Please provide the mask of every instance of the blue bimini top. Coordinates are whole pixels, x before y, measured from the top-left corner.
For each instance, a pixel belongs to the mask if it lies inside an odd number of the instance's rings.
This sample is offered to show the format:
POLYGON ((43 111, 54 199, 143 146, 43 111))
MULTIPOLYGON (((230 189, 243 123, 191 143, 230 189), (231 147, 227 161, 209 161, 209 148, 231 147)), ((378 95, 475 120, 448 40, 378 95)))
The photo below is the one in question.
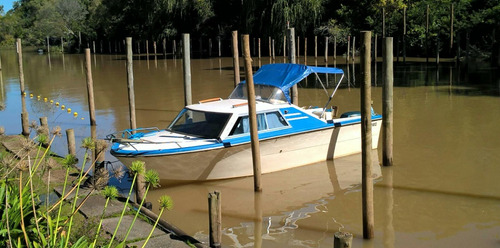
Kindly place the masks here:
MULTIPOLYGON (((267 85, 276 87, 282 90, 287 100, 291 102, 289 94, 289 89, 312 73, 335 74, 344 74, 343 70, 338 68, 328 67, 317 67, 309 66, 298 64, 270 64, 264 65, 253 75, 254 85, 267 85)), ((243 81, 239 84, 245 84, 246 81, 243 81)))

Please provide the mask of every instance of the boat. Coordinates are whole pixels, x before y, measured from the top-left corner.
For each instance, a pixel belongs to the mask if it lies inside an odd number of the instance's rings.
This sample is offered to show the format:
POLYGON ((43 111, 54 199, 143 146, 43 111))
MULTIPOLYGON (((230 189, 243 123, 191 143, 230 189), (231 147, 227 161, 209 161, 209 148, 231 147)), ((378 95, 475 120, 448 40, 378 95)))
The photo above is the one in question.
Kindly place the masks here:
MULTIPOLYGON (((256 107, 261 159, 261 173, 270 173, 361 152, 361 112, 348 112, 337 117, 333 106, 329 106, 334 95, 342 81, 343 72, 340 68, 318 67, 296 64, 269 64, 261 67, 253 76, 256 99, 256 107), (300 107, 292 104, 290 92, 292 87, 311 74, 338 74, 340 78, 324 107, 300 107)), ((173 121, 166 129, 152 128, 142 128, 118 132, 107 136, 111 143, 111 154, 128 167, 136 160, 144 161, 148 169, 156 170, 162 180, 188 181, 199 181, 243 177, 253 175, 246 81, 241 81, 227 99, 216 98, 204 100, 184 107, 173 121)), ((377 149, 382 117, 372 110, 372 148, 377 149)))

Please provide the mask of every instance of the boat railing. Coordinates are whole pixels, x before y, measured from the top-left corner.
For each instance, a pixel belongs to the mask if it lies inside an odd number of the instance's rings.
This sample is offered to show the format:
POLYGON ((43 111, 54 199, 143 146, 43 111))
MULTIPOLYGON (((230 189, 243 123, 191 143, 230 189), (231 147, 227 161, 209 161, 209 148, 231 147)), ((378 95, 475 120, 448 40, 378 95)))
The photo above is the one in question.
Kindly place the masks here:
POLYGON ((112 142, 122 140, 120 141, 127 140, 132 140, 135 142, 142 137, 147 133, 149 133, 153 131, 159 131, 159 128, 155 127, 150 127, 146 128, 127 129, 107 135, 105 140, 109 140, 112 142))

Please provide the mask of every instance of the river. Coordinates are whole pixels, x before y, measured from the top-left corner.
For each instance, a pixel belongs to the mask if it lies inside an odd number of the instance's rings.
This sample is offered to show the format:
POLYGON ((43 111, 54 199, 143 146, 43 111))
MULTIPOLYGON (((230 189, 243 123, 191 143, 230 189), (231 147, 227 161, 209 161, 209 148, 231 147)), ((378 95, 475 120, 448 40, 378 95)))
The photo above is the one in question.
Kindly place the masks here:
MULTIPOLYGON (((500 74, 497 69, 480 62, 458 67, 453 63, 430 64, 410 62, 395 64, 394 111, 394 166, 387 168, 378 165, 382 145, 374 158, 375 176, 374 200, 375 218, 375 239, 366 241, 362 239, 361 180, 360 154, 265 175, 262 179, 263 193, 254 194, 252 178, 245 178, 179 185, 166 185, 149 193, 147 200, 153 202, 153 210, 158 212, 157 198, 165 194, 172 196, 175 205, 173 210, 165 213, 163 218, 190 234, 207 241, 208 227, 207 194, 215 189, 221 191, 222 211, 223 245, 229 247, 333 247, 333 234, 340 230, 354 233, 353 247, 497 247, 500 243, 500 96, 500 74)), ((31 121, 47 115, 50 127, 74 128, 78 145, 82 138, 90 136, 84 60, 84 55, 41 55, 27 50, 24 54, 24 69, 27 95, 26 102, 31 121), (61 105, 71 109, 71 113, 61 109, 61 105)), ((138 126, 164 128, 184 105, 182 63, 180 59, 142 56, 134 61, 135 96, 138 126)), ((125 59, 123 55, 92 55, 92 64, 98 137, 128 128, 128 106, 125 59)), ((193 102, 214 97, 227 97, 233 88, 232 58, 191 58, 193 102)), ((4 126, 7 134, 21 133, 21 104, 17 59, 13 50, 1 50, 2 70, 0 81, 0 101, 6 109, 0 111, 0 126, 4 126)), ((349 67, 349 75, 332 101, 343 112, 359 109, 359 66, 349 67)), ((322 105, 326 100, 323 90, 310 83, 299 88, 299 102, 301 106, 322 105)), ((378 63, 372 96, 375 111, 381 113, 381 63, 378 63)), ((67 154, 65 135, 55 139, 54 150, 59 154, 67 154)), ((125 178, 120 180, 112 179, 111 183, 125 191, 129 184, 125 178)), ((112 167, 119 168, 121 164, 108 153, 106 158, 112 167)), ((260 61, 254 57, 254 66, 272 62, 266 57, 260 61)), ((314 57, 308 57, 307 64, 315 64, 314 57)), ((84 150, 78 147, 78 156, 82 158, 84 150)), ((317 63, 322 67, 324 59, 318 59, 317 63)), ((283 62, 283 57, 277 57, 276 62, 283 62)), ((346 65, 338 65, 347 72, 346 65)), ((298 63, 305 63, 301 56, 298 63)))

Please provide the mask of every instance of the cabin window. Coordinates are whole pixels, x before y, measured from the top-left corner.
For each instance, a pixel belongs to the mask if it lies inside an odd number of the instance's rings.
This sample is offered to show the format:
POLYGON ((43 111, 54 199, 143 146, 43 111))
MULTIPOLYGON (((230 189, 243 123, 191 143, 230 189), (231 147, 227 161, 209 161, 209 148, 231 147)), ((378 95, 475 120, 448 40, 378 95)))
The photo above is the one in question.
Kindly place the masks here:
POLYGON ((204 138, 218 138, 220 135, 230 117, 230 114, 223 113, 205 112, 196 111, 184 109, 175 119, 170 125, 167 129, 171 131, 204 138))
MULTIPOLYGON (((288 124, 278 111, 274 112, 257 114, 257 121, 258 131, 261 131, 271 129, 280 128, 288 126, 288 124)), ((242 116, 244 117, 239 117, 229 135, 235 135, 249 133, 250 131, 250 127, 249 120, 248 116, 242 116)))

